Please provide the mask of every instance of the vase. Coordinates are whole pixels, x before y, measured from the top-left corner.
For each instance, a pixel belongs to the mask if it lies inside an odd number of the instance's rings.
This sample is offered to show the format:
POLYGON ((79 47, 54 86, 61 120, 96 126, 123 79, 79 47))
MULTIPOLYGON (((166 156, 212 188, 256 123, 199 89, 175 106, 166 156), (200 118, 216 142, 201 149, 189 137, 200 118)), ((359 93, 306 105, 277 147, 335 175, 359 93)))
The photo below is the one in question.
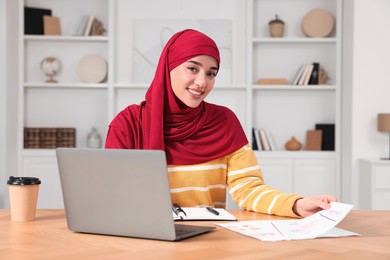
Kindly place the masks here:
POLYGON ((284 29, 285 23, 281 20, 279 19, 277 15, 276 15, 274 20, 271 20, 269 23, 269 32, 271 37, 283 37, 284 33, 284 29))
POLYGON ((285 145, 286 150, 295 151, 300 150, 302 148, 302 144, 293 136, 285 145))
POLYGON ((87 147, 90 148, 101 148, 101 146, 102 142, 101 137, 97 130, 97 128, 93 127, 89 133, 87 137, 87 147))

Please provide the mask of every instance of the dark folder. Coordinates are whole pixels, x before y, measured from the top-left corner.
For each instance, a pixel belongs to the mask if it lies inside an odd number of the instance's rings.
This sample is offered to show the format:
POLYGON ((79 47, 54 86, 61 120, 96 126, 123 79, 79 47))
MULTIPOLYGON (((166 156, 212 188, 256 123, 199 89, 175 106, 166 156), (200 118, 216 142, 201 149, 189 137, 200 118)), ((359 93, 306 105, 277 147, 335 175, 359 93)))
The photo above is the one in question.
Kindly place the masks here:
POLYGON ((44 33, 44 28, 43 15, 47 15, 51 16, 52 12, 50 9, 43 9, 39 8, 25 7, 24 10, 24 28, 25 35, 43 35, 44 33))
POLYGON ((322 130, 322 150, 329 151, 334 151, 335 149, 335 125, 333 124, 316 124, 315 128, 318 130, 322 130))

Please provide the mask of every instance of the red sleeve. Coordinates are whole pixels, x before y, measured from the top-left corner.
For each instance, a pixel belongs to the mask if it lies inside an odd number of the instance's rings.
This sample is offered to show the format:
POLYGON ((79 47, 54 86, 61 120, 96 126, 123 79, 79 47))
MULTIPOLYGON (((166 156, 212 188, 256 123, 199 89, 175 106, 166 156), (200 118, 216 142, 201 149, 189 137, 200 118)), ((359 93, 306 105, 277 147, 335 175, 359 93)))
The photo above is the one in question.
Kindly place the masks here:
POLYGON ((129 149, 126 144, 126 136, 123 131, 121 131, 115 127, 111 126, 109 126, 109 127, 106 138, 105 148, 110 149, 129 149))
POLYGON ((137 107, 135 106, 129 106, 118 114, 112 121, 109 126, 106 138, 105 148, 118 149, 135 149, 140 146, 139 142, 140 130, 138 121, 133 110, 136 111, 137 107))

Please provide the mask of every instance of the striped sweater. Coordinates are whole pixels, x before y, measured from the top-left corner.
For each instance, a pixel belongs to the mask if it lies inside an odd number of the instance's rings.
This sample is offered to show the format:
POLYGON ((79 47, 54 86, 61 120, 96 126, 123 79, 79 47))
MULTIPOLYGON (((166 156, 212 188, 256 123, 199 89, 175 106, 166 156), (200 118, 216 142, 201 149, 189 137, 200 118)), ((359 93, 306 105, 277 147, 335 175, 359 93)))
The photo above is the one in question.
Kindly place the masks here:
POLYGON ((286 194, 282 192, 265 185, 260 167, 254 153, 248 143, 247 145, 230 154, 214 160, 205 163, 193 165, 169 165, 168 170, 172 201, 184 207, 205 206, 225 207, 226 203, 226 186, 234 201, 242 208, 252 211, 282 216, 297 217, 292 210, 294 203, 300 196, 293 194, 286 194))

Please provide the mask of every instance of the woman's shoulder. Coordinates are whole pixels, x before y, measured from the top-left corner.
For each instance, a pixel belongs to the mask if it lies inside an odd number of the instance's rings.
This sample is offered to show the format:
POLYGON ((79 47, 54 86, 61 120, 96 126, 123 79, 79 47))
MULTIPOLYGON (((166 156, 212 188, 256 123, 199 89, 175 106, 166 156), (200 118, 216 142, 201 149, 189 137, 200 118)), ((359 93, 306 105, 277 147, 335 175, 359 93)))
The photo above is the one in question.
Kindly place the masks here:
POLYGON ((122 125, 120 126, 126 125, 130 122, 134 122, 132 123, 139 121, 140 105, 136 104, 133 104, 128 106, 118 113, 112 121, 110 125, 113 126, 117 126, 122 125))
POLYGON ((213 114, 224 115, 228 116, 232 116, 236 117, 235 113, 230 109, 229 108, 224 106, 211 103, 205 102, 206 106, 206 109, 210 111, 213 114))

